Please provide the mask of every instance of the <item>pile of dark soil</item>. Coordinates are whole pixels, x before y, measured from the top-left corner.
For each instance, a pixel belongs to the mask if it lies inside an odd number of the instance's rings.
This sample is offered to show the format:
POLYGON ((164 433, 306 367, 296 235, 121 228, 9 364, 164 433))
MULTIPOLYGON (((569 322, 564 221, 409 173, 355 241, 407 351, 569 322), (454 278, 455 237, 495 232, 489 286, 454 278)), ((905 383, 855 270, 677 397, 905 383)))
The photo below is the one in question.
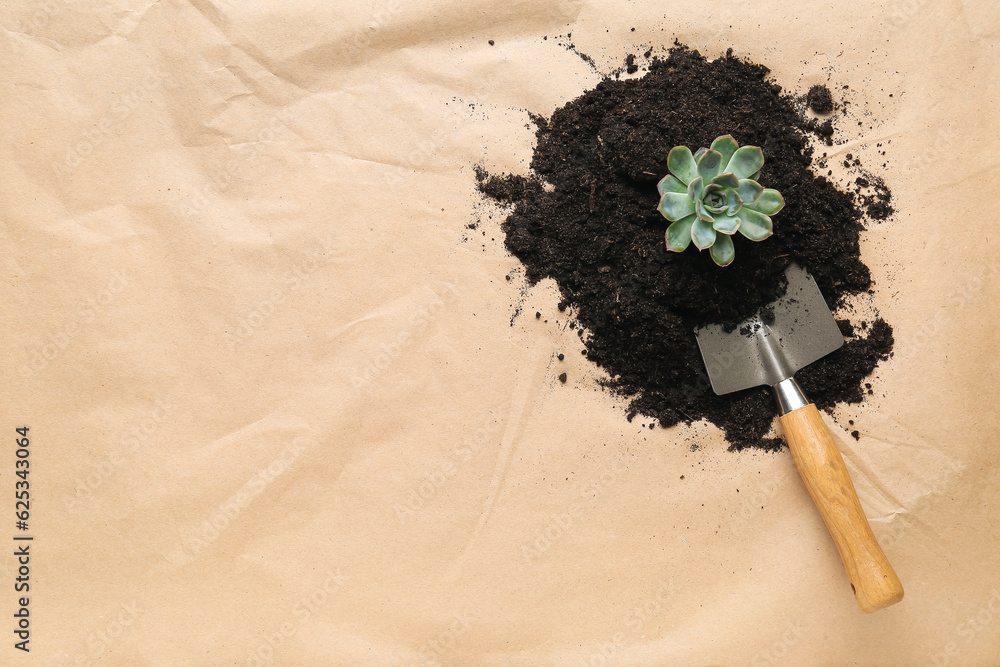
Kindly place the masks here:
MULTIPOLYGON (((780 438, 766 438, 776 413, 768 390, 761 388, 720 397, 711 392, 692 329, 707 322, 734 326, 784 293, 784 269, 794 260, 812 272, 829 304, 835 307, 850 295, 870 290, 870 275, 859 257, 858 238, 866 220, 857 200, 811 169, 813 154, 807 136, 817 125, 804 117, 804 107, 767 78, 768 68, 727 55, 712 62, 679 44, 665 59, 653 59, 646 75, 625 81, 609 77, 546 119, 535 116, 537 140, 529 177, 479 175, 481 192, 512 207, 503 225, 508 250, 523 262, 529 283, 553 277, 579 323, 589 359, 609 372, 611 388, 630 399, 629 419, 641 413, 664 426, 706 418, 723 429, 732 448, 757 447, 773 449, 784 446, 780 438), (732 134, 741 145, 760 145, 766 160, 759 182, 784 194, 787 206, 774 217, 774 236, 757 244, 735 235, 736 259, 729 267, 718 268, 705 251, 667 252, 663 236, 668 223, 657 210, 657 181, 667 173, 667 155, 672 146, 688 145, 693 151, 723 134, 732 134)), ((801 371, 796 377, 819 407, 863 400, 862 380, 892 351, 892 327, 878 318, 855 327, 845 320, 840 324, 849 341, 841 350, 801 371)))
POLYGON ((831 92, 825 86, 819 85, 813 85, 807 93, 807 104, 811 110, 820 115, 824 115, 832 113, 834 106, 831 92))

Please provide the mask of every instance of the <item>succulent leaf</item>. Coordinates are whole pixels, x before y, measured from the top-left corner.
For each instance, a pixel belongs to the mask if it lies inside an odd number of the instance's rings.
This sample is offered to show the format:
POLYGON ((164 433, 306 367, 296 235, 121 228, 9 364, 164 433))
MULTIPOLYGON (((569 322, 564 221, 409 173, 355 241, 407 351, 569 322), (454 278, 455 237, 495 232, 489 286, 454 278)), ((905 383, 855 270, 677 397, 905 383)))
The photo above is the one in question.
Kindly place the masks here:
POLYGON ((747 238, 753 241, 761 241, 769 237, 773 232, 773 225, 771 220, 768 216, 751 209, 745 207, 739 211, 738 216, 742 221, 738 231, 747 238))
POLYGON ((684 146, 676 146, 669 152, 667 161, 669 171, 677 178, 685 184, 689 184, 693 180, 698 177, 698 173, 697 164, 688 147, 684 146))
POLYGON ((723 135, 714 140, 710 148, 719 152, 722 156, 722 164, 727 165, 739 146, 735 139, 730 135, 723 135))
POLYGON ((717 213, 725 211, 728 205, 729 192, 721 186, 714 183, 709 183, 704 189, 702 196, 702 202, 706 209, 713 213, 717 213))
POLYGON ((688 197, 693 201, 698 201, 703 197, 704 182, 702 178, 698 177, 691 181, 688 186, 687 193, 688 197))
POLYGON ((700 219, 710 224, 714 222, 714 218, 706 208, 703 201, 700 200, 693 203, 695 212, 700 219))
POLYGON ((720 174, 723 166, 721 153, 713 150, 707 150, 701 157, 698 162, 698 172, 705 182, 711 182, 714 178, 720 174))
POLYGON ((697 150, 694 154, 694 159, 696 163, 697 163, 704 154, 709 149, 707 149, 703 147, 697 150))
POLYGON ((717 234, 711 223, 702 219, 696 219, 691 226, 691 238, 695 245, 699 250, 703 250, 712 246, 716 241, 717 234))
POLYGON ((712 259, 717 265, 721 267, 729 265, 735 259, 735 251, 733 242, 730 236, 723 235, 717 237, 710 249, 710 254, 712 259))
POLYGON ((726 235, 730 235, 735 234, 740 227, 742 221, 739 216, 715 215, 715 222, 713 223, 713 227, 716 231, 726 235))
POLYGON ((661 197, 659 206, 659 210, 664 217, 673 222, 695 213, 695 204, 686 193, 666 192, 661 197))
POLYGON ((743 179, 739 181, 738 192, 744 204, 748 205, 756 201, 760 196, 764 189, 755 181, 751 179, 743 179))
POLYGON ((778 213, 784 206, 784 200, 781 194, 777 190, 771 189, 763 189, 761 196, 750 207, 754 210, 769 216, 778 213))
POLYGON ((743 146, 734 153, 724 171, 733 173, 740 179, 746 179, 760 170, 764 162, 763 154, 760 148, 755 146, 743 146))
POLYGON ((698 217, 695 215, 690 215, 680 220, 676 221, 669 225, 666 231, 666 245, 668 250, 675 252, 683 252, 690 244, 692 240, 691 226, 698 217))
POLYGON ((725 188, 734 189, 738 189, 740 185, 740 182, 733 173, 723 173, 712 179, 712 183, 717 184, 725 188))
POLYGON ((731 197, 729 201, 729 205, 726 212, 730 216, 734 216, 743 207, 744 203, 738 192, 730 190, 731 197))
POLYGON ((661 196, 667 192, 686 193, 687 189, 686 185, 682 183, 679 179, 672 175, 668 175, 661 179, 657 186, 658 192, 661 196))

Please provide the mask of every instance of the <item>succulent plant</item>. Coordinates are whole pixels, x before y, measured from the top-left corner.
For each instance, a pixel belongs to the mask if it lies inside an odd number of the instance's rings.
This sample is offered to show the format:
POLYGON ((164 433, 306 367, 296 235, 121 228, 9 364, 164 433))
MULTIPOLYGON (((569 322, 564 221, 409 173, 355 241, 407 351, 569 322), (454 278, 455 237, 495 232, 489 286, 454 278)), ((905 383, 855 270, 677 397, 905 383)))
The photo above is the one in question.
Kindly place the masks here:
POLYGON ((666 232, 666 247, 671 251, 682 252, 693 242, 699 250, 709 249, 713 261, 721 267, 733 262, 735 251, 731 236, 738 231, 751 241, 761 241, 772 235, 773 228, 770 216, 780 211, 785 202, 777 190, 764 188, 756 181, 764 161, 762 150, 755 146, 740 146, 731 135, 715 138, 710 148, 701 148, 693 155, 687 146, 676 146, 669 152, 667 161, 670 174, 659 181, 658 190, 661 197, 658 208, 662 215, 671 222, 666 232))

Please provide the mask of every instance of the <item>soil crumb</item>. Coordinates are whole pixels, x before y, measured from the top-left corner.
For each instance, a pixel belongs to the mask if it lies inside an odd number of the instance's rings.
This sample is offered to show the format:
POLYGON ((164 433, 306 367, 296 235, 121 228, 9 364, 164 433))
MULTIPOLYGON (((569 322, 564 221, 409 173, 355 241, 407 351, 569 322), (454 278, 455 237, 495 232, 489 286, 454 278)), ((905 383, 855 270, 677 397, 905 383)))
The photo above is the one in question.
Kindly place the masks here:
POLYGON ((814 112, 820 115, 826 115, 832 113, 834 107, 831 93, 827 87, 822 85, 814 85, 809 90, 807 94, 807 106, 814 112))
MULTIPOLYGON (((717 322, 734 329, 784 292, 784 270, 793 260, 811 271, 831 308, 871 288, 870 273, 859 257, 859 236, 867 219, 878 217, 869 205, 867 218, 857 199, 819 174, 807 136, 813 128, 796 100, 768 78, 768 68, 733 56, 732 51, 713 61, 677 43, 666 58, 653 58, 645 75, 624 81, 609 77, 536 124, 537 143, 527 177, 476 172, 483 193, 512 208, 502 225, 507 249, 522 261, 529 284, 552 277, 561 289, 560 311, 573 307, 584 355, 609 373, 608 387, 629 400, 628 419, 643 414, 664 426, 706 419, 722 428, 733 450, 751 447, 775 451, 785 444, 770 432, 776 412, 768 389, 762 387, 719 397, 712 390, 692 331, 698 326, 717 322), (759 183, 782 192, 787 206, 774 217, 774 236, 757 244, 735 235, 736 259, 729 267, 717 268, 705 251, 667 252, 663 238, 668 223, 657 210, 657 183, 667 172, 667 154, 673 146, 703 147, 722 134, 732 134, 741 145, 759 145, 766 156, 759 183)), ((796 375, 807 394, 821 409, 865 398, 860 384, 893 349, 892 328, 878 316, 855 327, 845 326, 846 346, 796 375)))

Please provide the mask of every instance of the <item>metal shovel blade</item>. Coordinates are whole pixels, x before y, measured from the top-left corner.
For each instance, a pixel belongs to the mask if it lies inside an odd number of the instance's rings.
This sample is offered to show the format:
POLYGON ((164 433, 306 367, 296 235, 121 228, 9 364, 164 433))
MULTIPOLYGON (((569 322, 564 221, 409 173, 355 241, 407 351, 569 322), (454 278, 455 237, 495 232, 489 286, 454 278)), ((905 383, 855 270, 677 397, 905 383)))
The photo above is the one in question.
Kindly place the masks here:
POLYGON ((714 392, 720 395, 762 385, 772 386, 792 377, 796 371, 841 347, 845 343, 844 338, 813 277, 804 269, 792 263, 786 271, 788 286, 786 294, 773 304, 773 320, 764 321, 759 315, 751 318, 729 333, 724 332, 721 324, 696 329, 697 340, 714 392))

